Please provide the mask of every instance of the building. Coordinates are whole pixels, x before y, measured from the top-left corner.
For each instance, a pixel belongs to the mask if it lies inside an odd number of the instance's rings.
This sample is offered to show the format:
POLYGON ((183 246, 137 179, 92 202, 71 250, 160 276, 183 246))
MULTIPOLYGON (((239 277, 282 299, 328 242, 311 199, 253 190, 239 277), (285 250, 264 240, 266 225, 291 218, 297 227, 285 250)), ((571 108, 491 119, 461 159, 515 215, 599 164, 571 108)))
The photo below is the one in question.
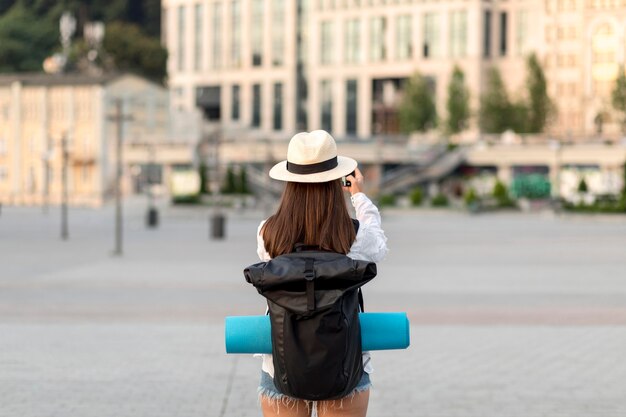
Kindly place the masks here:
POLYGON ((167 89, 136 76, 127 74, 99 76, 75 75, 16 74, 0 76, 0 202, 11 204, 58 204, 61 200, 64 161, 67 168, 67 187, 70 204, 99 206, 115 190, 117 123, 110 117, 115 115, 118 101, 123 115, 128 117, 121 124, 119 132, 123 139, 123 188, 125 192, 141 191, 146 182, 155 184, 166 183, 170 171, 178 165, 189 165, 193 162, 195 146, 198 138, 198 124, 185 113, 172 117, 167 89), (67 158, 63 158, 63 147, 67 149, 67 158), (171 120, 176 120, 181 126, 174 125, 171 120))
MULTIPOLYGON (((574 138, 598 133, 618 134, 619 121, 611 108, 610 93, 625 53, 626 3, 622 0, 450 0, 442 1, 406 0, 163 0, 163 40, 170 53, 168 69, 173 105, 186 108, 203 107, 209 119, 219 121, 223 127, 250 127, 252 136, 288 137, 296 130, 322 128, 332 131, 337 138, 349 137, 368 138, 378 133, 392 134, 398 131, 397 110, 403 82, 417 70, 430 79, 435 96, 439 114, 445 117, 446 90, 454 64, 463 68, 472 99, 472 109, 477 110, 487 71, 492 65, 499 69, 510 94, 515 97, 523 93, 526 55, 535 51, 545 68, 550 94, 557 106, 557 116, 550 126, 550 134, 574 138)), ((478 133, 475 120, 469 133, 478 133)))
POLYGON ((454 65, 459 65, 464 71, 475 109, 487 67, 498 65, 511 89, 518 90, 524 79, 524 58, 534 44, 540 43, 539 34, 528 26, 543 14, 538 2, 530 0, 500 2, 466 1, 419 2, 415 1, 321 1, 245 0, 200 2, 168 0, 163 2, 164 40, 170 52, 168 67, 174 105, 190 108, 199 105, 208 109, 208 116, 221 122, 223 126, 246 126, 270 136, 289 136, 296 130, 322 128, 329 130, 338 138, 349 137, 369 138, 376 134, 398 133, 397 109, 403 82, 417 70, 430 79, 440 113, 444 113, 447 85, 454 65))

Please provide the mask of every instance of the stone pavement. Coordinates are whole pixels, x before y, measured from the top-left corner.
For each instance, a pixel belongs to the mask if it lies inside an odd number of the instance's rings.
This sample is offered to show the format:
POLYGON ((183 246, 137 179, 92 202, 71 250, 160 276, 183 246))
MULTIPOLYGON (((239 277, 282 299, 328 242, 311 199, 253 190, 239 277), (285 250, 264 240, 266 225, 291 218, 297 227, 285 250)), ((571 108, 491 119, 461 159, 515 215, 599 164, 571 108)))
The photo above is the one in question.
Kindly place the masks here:
MULTIPOLYGON (((163 222, 158 230, 147 230, 142 226, 143 207, 140 201, 128 204, 124 258, 112 258, 112 210, 71 210, 69 242, 59 242, 56 210, 44 217, 38 209, 3 207, 0 226, 0 417, 125 417, 187 416, 192 417, 261 416, 255 398, 261 360, 250 355, 225 355, 222 319, 227 314, 260 314, 264 302, 242 278, 241 268, 256 261, 254 235, 261 213, 229 213, 227 240, 220 242, 208 240, 207 210, 162 208, 163 222)), ((380 265, 380 275, 365 288, 366 308, 372 311, 408 311, 412 322, 412 345, 407 351, 373 352, 374 370, 369 416, 468 417, 626 417, 626 255, 626 220, 618 217, 562 217, 510 214, 471 216, 459 212, 386 212, 384 220, 391 250, 388 260, 380 265)))

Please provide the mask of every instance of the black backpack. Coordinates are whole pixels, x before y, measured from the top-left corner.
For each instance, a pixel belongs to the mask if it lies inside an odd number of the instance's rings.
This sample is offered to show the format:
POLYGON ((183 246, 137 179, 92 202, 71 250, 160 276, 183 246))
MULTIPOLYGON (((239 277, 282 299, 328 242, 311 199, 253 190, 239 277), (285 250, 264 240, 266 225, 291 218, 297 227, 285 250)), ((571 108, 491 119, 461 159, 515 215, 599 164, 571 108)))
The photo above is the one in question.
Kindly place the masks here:
POLYGON ((254 264, 244 270, 246 281, 254 285, 259 293, 267 298, 271 325, 272 349, 274 368, 274 384, 282 393, 295 398, 310 400, 323 400, 341 398, 351 393, 361 379, 363 372, 359 305, 362 301, 360 287, 375 277, 377 272, 375 263, 351 259, 345 255, 297 246, 295 252, 279 256, 269 261, 254 264))

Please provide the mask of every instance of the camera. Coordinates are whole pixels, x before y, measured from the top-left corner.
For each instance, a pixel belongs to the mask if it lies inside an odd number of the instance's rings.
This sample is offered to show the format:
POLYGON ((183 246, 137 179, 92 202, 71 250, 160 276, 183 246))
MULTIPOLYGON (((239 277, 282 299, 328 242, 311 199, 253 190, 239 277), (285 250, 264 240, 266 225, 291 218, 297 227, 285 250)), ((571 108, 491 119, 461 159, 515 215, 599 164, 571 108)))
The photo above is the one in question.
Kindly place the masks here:
POLYGON ((349 187, 351 186, 351 182, 346 179, 346 177, 351 175, 352 176, 354 177, 355 175, 355 171, 353 171, 346 176, 341 178, 341 182, 343 187, 349 187))

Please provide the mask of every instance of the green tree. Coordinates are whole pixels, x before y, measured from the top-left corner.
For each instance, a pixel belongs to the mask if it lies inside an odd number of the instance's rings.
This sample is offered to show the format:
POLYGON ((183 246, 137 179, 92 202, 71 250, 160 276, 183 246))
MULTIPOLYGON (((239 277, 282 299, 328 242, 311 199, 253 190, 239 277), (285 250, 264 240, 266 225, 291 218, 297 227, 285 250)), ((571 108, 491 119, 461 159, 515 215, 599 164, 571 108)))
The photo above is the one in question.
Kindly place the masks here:
POLYGON ((124 71, 136 72, 146 77, 158 82, 163 82, 166 75, 166 69, 167 53, 160 43, 158 39, 145 35, 137 25, 120 22, 114 22, 107 26, 103 43, 103 48, 107 54, 113 59, 115 67, 119 70, 124 71))
POLYGON ((422 187, 415 187, 411 192, 409 196, 410 201, 412 206, 419 206, 422 204, 423 200, 423 192, 421 188, 422 187))
POLYGON ((553 104, 547 93, 547 84, 544 72, 535 53, 528 57, 526 64, 527 70, 527 76, 526 81, 528 93, 527 118, 528 122, 526 131, 530 133, 542 133, 553 111, 553 104))
POLYGON ((229 166, 227 169, 226 175, 222 189, 222 194, 232 194, 236 193, 238 188, 237 185, 237 179, 233 167, 229 166))
POLYGON ((481 131, 485 133, 501 133, 512 127, 512 105, 509 99, 499 71, 495 68, 491 68, 487 73, 487 84, 485 93, 480 97, 480 106, 479 123, 481 131))
POLYGON ((437 114, 434 99, 434 94, 426 78, 416 72, 406 83, 403 99, 399 109, 399 116, 400 130, 405 133, 416 132, 414 131, 424 132, 436 126, 437 120, 437 114))
POLYGON ((582 177, 578 185, 577 189, 579 193, 587 193, 588 191, 588 186, 584 177, 582 177))
POLYGON ((41 71, 44 60, 58 43, 58 27, 54 25, 47 19, 42 19, 35 14, 33 10, 24 7, 21 3, 17 3, 0 17, 0 72, 12 72, 41 71))
POLYGON ((621 128, 623 133, 626 133, 626 75, 624 67, 620 65, 618 77, 614 88, 612 92, 612 104, 615 110, 621 113, 621 128))
POLYGON ((448 87, 447 107, 448 117, 446 121, 446 128, 449 133, 458 133, 465 129, 470 116, 469 101, 469 90, 465 84, 464 73, 457 65, 453 70, 452 77, 448 87))
POLYGON ((200 179, 200 194, 210 194, 209 183, 209 176, 207 164, 203 161, 201 161, 198 168, 198 171, 200 179))
POLYGON ((237 192, 240 194, 249 194, 248 182, 247 177, 247 170, 245 166, 241 166, 239 173, 239 180, 237 184, 237 192))

